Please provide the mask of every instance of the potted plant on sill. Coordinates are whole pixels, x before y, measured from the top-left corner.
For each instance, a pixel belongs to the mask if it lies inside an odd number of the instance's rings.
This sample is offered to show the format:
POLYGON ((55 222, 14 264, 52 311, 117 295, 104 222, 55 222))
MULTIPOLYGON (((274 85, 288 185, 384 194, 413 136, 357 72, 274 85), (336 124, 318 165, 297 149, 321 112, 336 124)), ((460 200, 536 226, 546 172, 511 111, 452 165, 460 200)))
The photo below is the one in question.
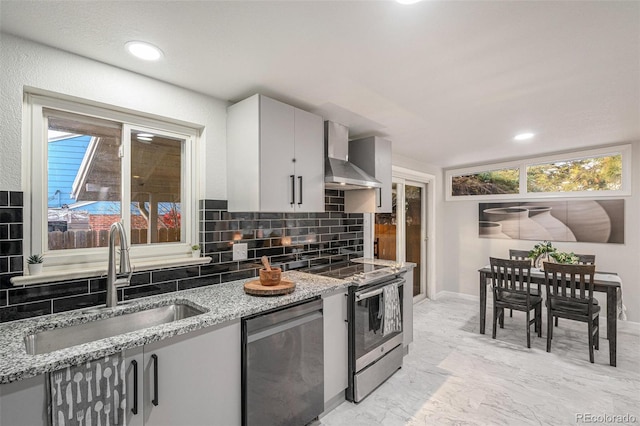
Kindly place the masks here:
POLYGON ((36 275, 42 273, 43 263, 44 260, 42 255, 39 254, 35 254, 28 257, 27 260, 29 275, 36 275))
POLYGON ((197 244, 193 245, 192 244, 191 249, 192 257, 197 258, 199 258, 201 254, 200 246, 197 244))

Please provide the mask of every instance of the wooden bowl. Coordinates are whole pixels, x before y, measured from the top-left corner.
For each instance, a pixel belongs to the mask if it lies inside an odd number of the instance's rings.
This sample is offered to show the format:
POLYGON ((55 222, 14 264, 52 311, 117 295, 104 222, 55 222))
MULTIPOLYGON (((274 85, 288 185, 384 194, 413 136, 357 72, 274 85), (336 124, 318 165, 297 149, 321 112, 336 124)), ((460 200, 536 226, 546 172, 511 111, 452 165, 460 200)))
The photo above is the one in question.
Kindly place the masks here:
POLYGON ((274 286, 279 284, 281 280, 281 272, 282 272, 280 268, 271 268, 271 271, 267 271, 266 269, 260 269, 259 271, 260 281, 261 285, 266 286, 274 286))

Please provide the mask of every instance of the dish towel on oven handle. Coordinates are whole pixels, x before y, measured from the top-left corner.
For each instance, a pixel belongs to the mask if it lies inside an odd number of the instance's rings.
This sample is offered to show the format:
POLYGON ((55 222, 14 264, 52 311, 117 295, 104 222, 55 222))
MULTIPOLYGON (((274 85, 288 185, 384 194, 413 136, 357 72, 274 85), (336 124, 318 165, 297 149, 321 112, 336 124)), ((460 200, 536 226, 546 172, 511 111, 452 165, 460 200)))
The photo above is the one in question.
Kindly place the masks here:
POLYGON ((77 425, 90 426, 105 425, 126 426, 126 389, 124 353, 121 352, 82 364, 68 367, 49 373, 49 379, 47 388, 49 419, 51 426, 63 426, 77 425))
POLYGON ((401 311, 398 284, 394 283, 383 287, 383 307, 384 311, 383 320, 382 335, 384 336, 390 333, 398 332, 402 331, 402 326, 401 311))

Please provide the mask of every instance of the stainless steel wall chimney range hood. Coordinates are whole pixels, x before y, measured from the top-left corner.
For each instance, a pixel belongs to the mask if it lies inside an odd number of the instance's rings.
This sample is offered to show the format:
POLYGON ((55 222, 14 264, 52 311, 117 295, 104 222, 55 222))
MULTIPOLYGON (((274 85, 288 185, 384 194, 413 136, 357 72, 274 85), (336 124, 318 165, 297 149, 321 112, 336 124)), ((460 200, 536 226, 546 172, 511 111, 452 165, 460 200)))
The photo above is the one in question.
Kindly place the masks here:
POLYGON ((329 189, 350 190, 354 189, 377 188, 381 187, 382 183, 355 165, 348 161, 348 128, 338 123, 330 121, 324 121, 325 153, 325 188, 329 189))

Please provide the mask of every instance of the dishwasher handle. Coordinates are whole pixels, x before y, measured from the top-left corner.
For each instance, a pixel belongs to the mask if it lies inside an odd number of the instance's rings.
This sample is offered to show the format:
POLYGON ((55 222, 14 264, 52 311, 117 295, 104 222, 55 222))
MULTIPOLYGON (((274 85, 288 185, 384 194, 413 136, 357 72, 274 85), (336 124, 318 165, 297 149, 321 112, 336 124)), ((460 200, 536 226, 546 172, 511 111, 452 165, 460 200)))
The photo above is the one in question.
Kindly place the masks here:
POLYGON ((285 331, 313 321, 318 319, 322 319, 323 317, 322 311, 314 311, 314 312, 301 316, 299 316, 293 319, 279 323, 269 327, 264 328, 253 333, 247 335, 247 343, 251 343, 256 341, 285 331))

